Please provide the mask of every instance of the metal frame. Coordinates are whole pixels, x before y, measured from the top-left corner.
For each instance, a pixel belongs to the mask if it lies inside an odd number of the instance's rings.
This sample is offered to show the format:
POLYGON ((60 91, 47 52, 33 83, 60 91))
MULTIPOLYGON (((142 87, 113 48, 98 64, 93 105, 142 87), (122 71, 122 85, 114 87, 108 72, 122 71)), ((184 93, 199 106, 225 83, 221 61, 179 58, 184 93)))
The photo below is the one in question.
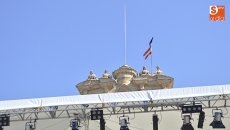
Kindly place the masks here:
POLYGON ((11 122, 18 121, 26 121, 30 120, 30 117, 34 118, 38 120, 52 119, 69 118, 74 118, 76 114, 81 120, 85 120, 89 119, 90 115, 90 110, 93 109, 103 109, 104 116, 109 115, 127 114, 136 113, 156 112, 163 111, 179 111, 181 110, 181 106, 185 104, 192 104, 197 103, 202 104, 203 108, 203 109, 216 108, 230 107, 230 105, 226 105, 230 103, 230 94, 226 94, 228 95, 223 95, 205 96, 201 97, 179 98, 175 99, 155 100, 144 101, 128 102, 111 103, 89 104, 74 105, 56 106, 59 108, 56 110, 50 110, 49 107, 29 108, 25 108, 9 110, 0 111, 0 114, 10 114, 11 118, 11 122))

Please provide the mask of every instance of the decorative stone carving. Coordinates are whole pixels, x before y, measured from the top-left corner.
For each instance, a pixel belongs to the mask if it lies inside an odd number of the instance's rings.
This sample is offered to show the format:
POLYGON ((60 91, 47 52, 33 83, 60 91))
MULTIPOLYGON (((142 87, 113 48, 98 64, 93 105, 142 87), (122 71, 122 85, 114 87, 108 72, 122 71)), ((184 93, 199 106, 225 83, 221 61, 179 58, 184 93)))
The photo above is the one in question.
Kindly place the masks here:
POLYGON ((108 74, 108 70, 105 70, 103 76, 102 74, 101 78, 111 78, 113 77, 108 74))
POLYGON ((160 89, 168 89, 173 88, 174 79, 171 77, 164 75, 160 75, 154 74, 156 75, 150 76, 148 78, 148 82, 145 86, 146 91, 147 90, 160 89))
POLYGON ((99 84, 101 88, 103 88, 105 93, 113 93, 115 91, 116 87, 115 84, 116 86, 116 81, 111 78, 100 78, 99 81, 100 79, 100 83, 99 84))
POLYGON ((94 71, 90 71, 90 75, 89 75, 87 80, 84 81, 77 84, 76 86, 79 91, 81 95, 92 94, 107 93, 111 93, 115 92, 116 88, 116 81, 109 75, 107 70, 105 70, 105 72, 102 76, 101 78, 97 79, 96 75, 92 72, 94 71))
POLYGON ((132 79, 132 78, 136 78, 138 74, 136 71, 137 70, 132 69, 130 66, 126 65, 123 66, 113 72, 113 76, 115 80, 116 79, 119 85, 126 84, 124 85, 129 85, 132 79))
POLYGON ((161 71, 159 66, 156 67, 157 69, 154 74, 157 75, 164 75, 163 72, 164 71, 161 71))
POLYGON ((132 84, 139 87, 139 90, 137 91, 141 91, 145 90, 145 85, 147 84, 148 80, 147 78, 142 78, 138 77, 140 78, 135 78, 132 80, 132 84))
POLYGON ((105 70, 103 75, 98 80, 97 78, 93 71, 90 71, 90 76, 89 74, 88 79, 76 85, 77 89, 79 90, 80 94, 90 94, 109 93, 120 92, 139 91, 151 90, 160 89, 168 89, 173 88, 174 79, 171 77, 164 75, 159 66, 157 66, 157 70, 155 71, 154 75, 151 75, 149 71, 147 70, 145 66, 143 66, 143 70, 139 72, 139 77, 137 71, 127 65, 122 66, 113 72, 113 79, 112 76, 108 74, 108 70, 105 70))
POLYGON ((91 69, 90 74, 88 77, 88 80, 97 80, 97 78, 95 74, 94 74, 92 70, 91 69))
POLYGON ((139 76, 146 75, 150 75, 149 71, 147 70, 145 66, 143 66, 143 70, 139 73, 139 76))
POLYGON ((80 94, 84 95, 87 94, 91 94, 108 93, 113 93, 116 89, 116 81, 114 79, 110 78, 100 78, 97 80, 86 80, 82 82, 77 84, 76 86, 80 93, 80 94))

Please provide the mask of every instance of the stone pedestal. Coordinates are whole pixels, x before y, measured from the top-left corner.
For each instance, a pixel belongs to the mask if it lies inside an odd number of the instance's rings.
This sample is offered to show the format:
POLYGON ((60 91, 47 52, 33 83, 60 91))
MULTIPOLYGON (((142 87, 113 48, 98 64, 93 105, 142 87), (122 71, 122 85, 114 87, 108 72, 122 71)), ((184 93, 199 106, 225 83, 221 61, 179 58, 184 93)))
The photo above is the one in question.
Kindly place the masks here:
POLYGON ((132 79, 133 78, 137 77, 137 72, 129 66, 127 65, 125 65, 121 67, 113 72, 113 76, 115 80, 117 80, 118 85, 122 85, 123 84, 127 85, 130 84, 130 83, 132 79))

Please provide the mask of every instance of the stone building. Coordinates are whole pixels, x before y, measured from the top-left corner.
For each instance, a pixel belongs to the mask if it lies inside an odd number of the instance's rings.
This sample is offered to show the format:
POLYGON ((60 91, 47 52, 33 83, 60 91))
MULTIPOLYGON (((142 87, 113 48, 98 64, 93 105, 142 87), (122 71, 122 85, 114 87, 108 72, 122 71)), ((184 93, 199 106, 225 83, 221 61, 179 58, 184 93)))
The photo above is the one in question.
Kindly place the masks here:
POLYGON ((76 85, 76 86, 79 91, 81 95, 89 94, 110 93, 120 92, 139 91, 149 90, 162 89, 169 89, 173 88, 174 79, 172 77, 164 75, 159 66, 156 67, 156 71, 152 74, 147 70, 145 66, 143 68, 139 73, 131 67, 127 65, 125 65, 112 72, 112 75, 108 74, 108 70, 105 70, 101 77, 99 78, 92 72, 94 71, 90 71, 90 74, 86 80, 76 85))

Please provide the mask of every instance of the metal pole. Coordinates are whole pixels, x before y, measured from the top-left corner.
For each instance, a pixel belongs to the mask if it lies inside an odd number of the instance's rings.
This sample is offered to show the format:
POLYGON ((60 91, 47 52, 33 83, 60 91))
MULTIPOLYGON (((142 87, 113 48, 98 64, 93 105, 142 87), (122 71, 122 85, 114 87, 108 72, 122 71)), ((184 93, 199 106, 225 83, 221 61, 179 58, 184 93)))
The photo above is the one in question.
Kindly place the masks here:
POLYGON ((101 118, 100 121, 100 130, 105 130, 105 122, 103 118, 101 118))
POLYGON ((158 130, 158 117, 155 113, 153 116, 153 130, 158 130))
POLYGON ((126 65, 126 5, 124 5, 124 65, 126 65))
POLYGON ((150 45, 151 53, 151 76, 152 74, 152 52, 153 54, 152 49, 152 45, 151 45, 153 41, 153 36, 149 44, 150 45))
POLYGON ((86 115, 85 126, 85 130, 89 130, 89 116, 86 115))
POLYGON ((151 47, 151 76, 152 74, 152 45, 151 47))

